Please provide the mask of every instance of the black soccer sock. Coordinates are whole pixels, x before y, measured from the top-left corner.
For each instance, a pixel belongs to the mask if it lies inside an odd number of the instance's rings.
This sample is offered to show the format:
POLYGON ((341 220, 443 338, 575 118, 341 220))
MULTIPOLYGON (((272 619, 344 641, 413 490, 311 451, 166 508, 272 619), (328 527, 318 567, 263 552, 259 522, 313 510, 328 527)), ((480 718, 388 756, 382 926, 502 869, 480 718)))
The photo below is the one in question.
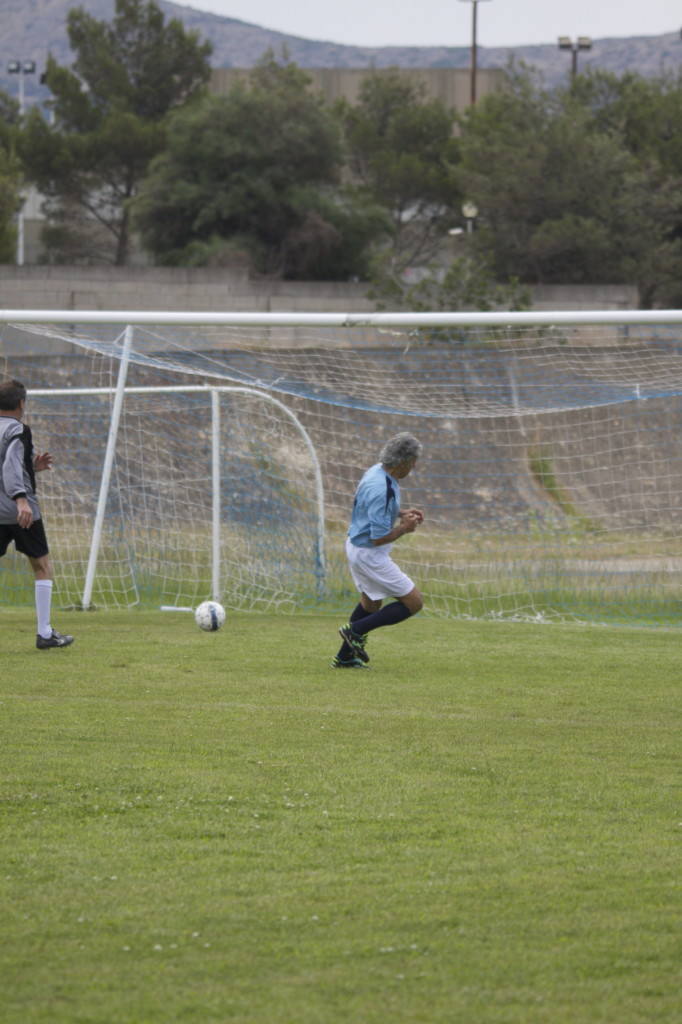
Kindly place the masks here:
MULTIPOLYGON (((348 661, 353 660, 355 656, 353 651, 344 639, 344 641, 337 655, 340 661, 348 661)), ((350 616, 349 621, 352 624, 359 619, 366 617, 368 614, 360 602, 359 602, 353 611, 350 616)))
POLYGON ((363 606, 361 602, 358 603, 351 614, 349 621, 351 624, 356 622, 358 620, 364 618, 369 614, 363 606))
POLYGON ((376 612, 369 614, 365 614, 364 618, 358 619, 353 621, 353 630, 359 634, 363 635, 375 629, 382 627, 396 624, 410 617, 411 613, 407 607, 400 601, 395 601, 386 605, 376 612))

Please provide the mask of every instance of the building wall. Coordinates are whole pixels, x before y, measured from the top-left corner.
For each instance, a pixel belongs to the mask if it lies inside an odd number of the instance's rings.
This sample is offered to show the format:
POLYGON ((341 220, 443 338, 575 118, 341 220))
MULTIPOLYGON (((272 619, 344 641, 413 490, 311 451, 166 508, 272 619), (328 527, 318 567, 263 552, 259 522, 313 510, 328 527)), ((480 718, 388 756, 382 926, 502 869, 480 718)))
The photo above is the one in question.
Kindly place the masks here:
MULTIPOLYGON (((469 68, 400 69, 401 76, 423 83, 429 96, 440 99, 448 106, 461 111, 469 107, 471 80, 469 68)), ((370 73, 368 69, 334 68, 330 69, 303 69, 312 81, 312 89, 322 95, 326 102, 331 103, 342 98, 352 104, 357 103, 361 81, 370 73)), ((247 80, 250 74, 249 69, 222 68, 212 70, 211 89, 218 94, 226 93, 235 82, 247 80)), ((486 69, 478 68, 476 79, 476 93, 478 99, 502 87, 507 72, 498 68, 486 69)), ((375 74, 382 75, 389 73, 391 69, 376 69, 375 74)))

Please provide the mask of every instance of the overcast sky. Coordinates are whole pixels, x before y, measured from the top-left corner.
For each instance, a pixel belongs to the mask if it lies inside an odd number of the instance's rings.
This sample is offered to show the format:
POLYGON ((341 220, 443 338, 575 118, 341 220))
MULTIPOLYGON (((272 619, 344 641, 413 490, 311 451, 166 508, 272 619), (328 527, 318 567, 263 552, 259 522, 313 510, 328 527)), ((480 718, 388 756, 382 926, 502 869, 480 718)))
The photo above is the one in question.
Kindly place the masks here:
MULTIPOLYGON (((331 3, 320 0, 192 0, 175 0, 182 4, 304 38, 363 46, 445 45, 466 46, 471 43, 472 3, 468 0, 339 0, 331 3)), ((682 3, 678 0, 478 0, 477 39, 480 46, 503 47, 555 42, 559 35, 599 38, 659 35, 682 30, 682 3)))

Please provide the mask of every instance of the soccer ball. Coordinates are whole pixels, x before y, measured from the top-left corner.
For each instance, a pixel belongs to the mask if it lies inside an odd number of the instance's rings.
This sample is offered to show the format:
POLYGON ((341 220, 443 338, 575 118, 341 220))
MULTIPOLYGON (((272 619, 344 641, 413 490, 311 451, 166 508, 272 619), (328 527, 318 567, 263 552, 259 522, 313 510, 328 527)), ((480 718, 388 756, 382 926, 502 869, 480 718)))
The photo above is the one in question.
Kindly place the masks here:
POLYGON ((225 620, 225 611, 222 605, 216 601, 208 600, 200 604, 195 611, 195 620, 197 625, 204 631, 215 631, 219 629, 225 620))

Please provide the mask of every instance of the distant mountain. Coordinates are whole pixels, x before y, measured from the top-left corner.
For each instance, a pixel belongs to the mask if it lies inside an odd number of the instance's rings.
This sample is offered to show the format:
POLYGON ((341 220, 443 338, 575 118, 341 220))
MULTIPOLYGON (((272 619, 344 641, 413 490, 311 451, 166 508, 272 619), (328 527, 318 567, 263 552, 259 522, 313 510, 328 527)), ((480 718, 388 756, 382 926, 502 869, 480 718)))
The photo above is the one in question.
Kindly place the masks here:
MULTIPOLYGON (((251 67, 270 46, 277 52, 285 45, 291 58, 303 68, 362 68, 395 66, 409 68, 466 67, 469 62, 469 47, 363 47, 308 40, 267 29, 235 19, 202 12, 163 0, 158 1, 166 16, 180 18, 187 28, 197 30, 201 37, 210 39, 214 47, 212 63, 215 67, 251 67)), ((0 87, 16 96, 18 91, 17 75, 7 74, 7 62, 12 60, 35 61, 38 73, 25 76, 25 93, 28 103, 47 98, 48 92, 38 84, 49 51, 62 65, 71 65, 73 57, 65 27, 68 10, 75 6, 85 6, 89 13, 100 20, 112 20, 115 0, 85 0, 82 4, 69 0, 2 0, 3 28, 3 63, 0 69, 0 87)), ((593 40, 593 48, 579 55, 579 67, 596 66, 619 73, 630 69, 645 75, 657 74, 663 69, 677 71, 682 65, 682 41, 678 31, 659 36, 593 40)), ((570 70, 571 54, 559 50, 554 42, 549 44, 508 48, 479 48, 478 59, 481 67, 504 67, 512 55, 539 70, 549 86, 565 81, 570 70)))

